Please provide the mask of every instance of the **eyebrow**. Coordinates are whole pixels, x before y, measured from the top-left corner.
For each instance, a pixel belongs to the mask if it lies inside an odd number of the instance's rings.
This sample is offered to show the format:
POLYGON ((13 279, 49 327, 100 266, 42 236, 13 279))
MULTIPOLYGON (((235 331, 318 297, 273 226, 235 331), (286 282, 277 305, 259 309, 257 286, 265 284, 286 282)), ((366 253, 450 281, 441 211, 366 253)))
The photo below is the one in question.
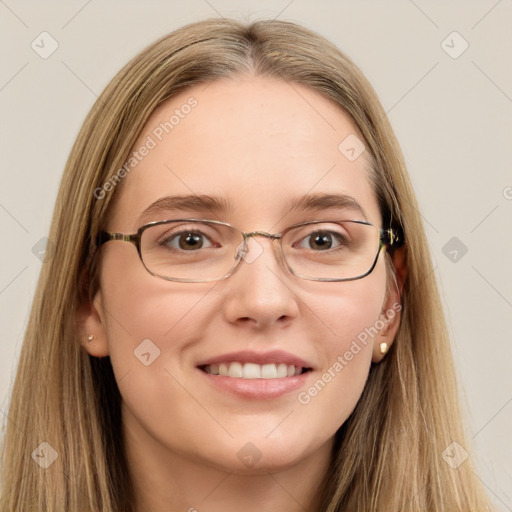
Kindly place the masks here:
POLYGON ((354 198, 346 194, 334 193, 315 193, 291 199, 284 207, 291 212, 300 211, 320 211, 330 209, 347 209, 361 214, 365 219, 367 218, 363 208, 354 198))
POLYGON ((140 223, 148 220, 154 215, 164 212, 177 211, 185 211, 205 213, 225 213, 232 209, 231 205, 228 200, 222 197, 216 197, 208 195, 192 195, 180 195, 163 197, 155 201, 144 210, 139 218, 140 223))
MULTIPOLYGON (((140 222, 148 221, 154 215, 164 212, 177 211, 219 214, 225 214, 233 209, 232 203, 222 196, 198 195, 179 195, 162 197, 154 202, 145 209, 139 218, 140 222)), ((363 208, 354 198, 348 195, 336 193, 315 193, 293 198, 286 202, 283 209, 288 212, 307 211, 321 211, 329 209, 347 209, 361 214, 366 220, 367 218, 363 208)))

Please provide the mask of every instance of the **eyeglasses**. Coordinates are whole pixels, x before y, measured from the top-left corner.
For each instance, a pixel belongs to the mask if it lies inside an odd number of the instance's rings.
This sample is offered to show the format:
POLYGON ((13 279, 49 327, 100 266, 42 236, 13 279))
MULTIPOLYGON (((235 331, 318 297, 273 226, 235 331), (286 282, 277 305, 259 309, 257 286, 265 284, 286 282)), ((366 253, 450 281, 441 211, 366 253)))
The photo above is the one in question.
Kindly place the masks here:
POLYGON ((259 243, 249 249, 249 238, 260 236, 279 241, 278 257, 292 274, 303 279, 317 281, 348 281, 362 278, 370 274, 375 267, 382 248, 398 247, 404 243, 398 229, 382 230, 366 221, 354 220, 304 222, 289 227, 279 234, 272 234, 260 231, 245 233, 225 222, 200 219, 178 219, 153 222, 140 227, 135 234, 112 233, 101 231, 97 238, 97 248, 109 241, 123 241, 133 243, 136 247, 141 261, 149 273, 165 280, 183 282, 206 282, 222 280, 232 275, 239 266, 242 259, 251 264, 264 251, 259 243))

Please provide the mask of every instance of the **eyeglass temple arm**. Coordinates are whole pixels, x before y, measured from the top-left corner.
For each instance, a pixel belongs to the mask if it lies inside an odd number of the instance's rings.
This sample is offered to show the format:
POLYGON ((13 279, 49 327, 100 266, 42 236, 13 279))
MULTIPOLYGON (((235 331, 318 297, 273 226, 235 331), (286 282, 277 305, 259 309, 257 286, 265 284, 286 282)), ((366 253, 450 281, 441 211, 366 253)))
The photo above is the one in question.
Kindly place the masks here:
POLYGON ((96 236, 96 246, 99 247, 105 243, 109 241, 116 240, 129 242, 133 243, 137 245, 140 237, 138 234, 108 233, 110 232, 102 231, 96 236))

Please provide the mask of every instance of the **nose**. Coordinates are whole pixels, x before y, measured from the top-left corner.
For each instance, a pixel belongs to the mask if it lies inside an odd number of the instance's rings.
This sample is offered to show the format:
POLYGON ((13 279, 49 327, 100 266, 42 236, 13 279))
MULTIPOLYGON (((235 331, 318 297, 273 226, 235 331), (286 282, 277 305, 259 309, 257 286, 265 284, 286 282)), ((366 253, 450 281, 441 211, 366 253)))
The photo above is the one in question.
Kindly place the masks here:
POLYGON ((226 297, 223 308, 226 319, 230 322, 245 322, 261 328, 277 322, 284 323, 297 316, 298 310, 297 296, 294 290, 294 279, 286 266, 278 247, 278 239, 261 236, 256 232, 246 240, 246 250, 235 272, 224 282, 226 286, 226 297))

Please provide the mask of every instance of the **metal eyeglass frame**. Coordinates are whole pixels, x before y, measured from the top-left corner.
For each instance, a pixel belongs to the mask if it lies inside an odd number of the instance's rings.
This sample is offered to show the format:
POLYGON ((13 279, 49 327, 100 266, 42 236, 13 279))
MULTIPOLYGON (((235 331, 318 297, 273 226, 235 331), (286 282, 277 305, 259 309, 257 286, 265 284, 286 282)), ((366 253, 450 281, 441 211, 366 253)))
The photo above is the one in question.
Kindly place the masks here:
MULTIPOLYGON (((263 236, 272 240, 280 239, 290 230, 302 226, 319 223, 333 223, 348 222, 376 227, 367 221, 355 220, 341 220, 337 221, 327 220, 308 221, 290 226, 281 233, 273 234, 262 231, 244 232, 225 222, 207 219, 173 219, 162 221, 156 221, 143 225, 134 234, 114 233, 101 230, 96 238, 96 249, 100 248, 104 243, 111 241, 122 241, 132 243, 136 246, 139 257, 144 267, 151 275, 168 281, 185 282, 208 282, 224 280, 229 277, 239 268, 246 245, 245 244, 250 237, 263 236), (234 267, 226 274, 220 278, 201 280, 197 280, 178 278, 172 278, 153 273, 146 265, 142 257, 141 248, 141 240, 143 232, 152 226, 175 223, 176 222, 200 222, 227 226, 239 232, 243 237, 243 250, 234 256, 239 259, 234 267)), ((379 248, 370 269, 362 275, 350 278, 316 278, 303 276, 294 272, 286 260, 281 244, 279 244, 281 257, 292 274, 305 280, 337 282, 357 280, 366 277, 374 270, 380 253, 383 247, 390 248, 397 248, 403 245, 404 241, 400 228, 394 229, 390 227, 386 229, 379 229, 379 248)))

